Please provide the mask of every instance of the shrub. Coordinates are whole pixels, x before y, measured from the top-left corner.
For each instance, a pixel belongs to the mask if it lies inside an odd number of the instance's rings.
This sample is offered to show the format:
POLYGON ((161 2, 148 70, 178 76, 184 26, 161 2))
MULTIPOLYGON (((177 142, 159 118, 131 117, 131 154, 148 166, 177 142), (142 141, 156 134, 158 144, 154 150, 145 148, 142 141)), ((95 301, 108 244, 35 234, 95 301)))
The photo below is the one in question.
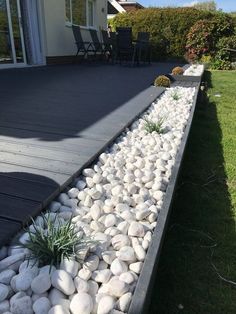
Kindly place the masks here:
POLYGON ((196 22, 191 28, 187 36, 186 51, 186 59, 190 62, 194 62, 200 60, 204 55, 215 56, 216 52, 216 47, 218 42, 222 37, 227 36, 231 36, 234 32, 234 25, 232 17, 224 13, 216 12, 212 18, 207 20, 201 20, 196 22))
POLYGON ((167 76, 163 75, 161 75, 157 77, 154 82, 154 86, 170 87, 170 80, 167 76))
POLYGON ((227 70, 235 68, 233 66, 234 56, 231 51, 226 49, 235 49, 236 45, 236 34, 232 36, 226 37, 222 37, 218 42, 216 46, 216 53, 211 63, 211 69, 227 70))
POLYGON ((163 124, 164 120, 164 118, 160 118, 157 122, 154 122, 146 118, 144 119, 145 123, 145 130, 149 133, 156 132, 160 134, 164 132, 163 124))
POLYGON ((172 74, 175 75, 182 75, 184 72, 183 68, 178 66, 178 67, 173 68, 172 70, 172 74))
POLYGON ((92 241, 85 240, 78 237, 75 229, 75 225, 72 223, 71 219, 65 223, 63 220, 63 223, 57 214, 54 219, 50 218, 50 215, 43 215, 44 229, 36 224, 32 218, 32 226, 34 227, 28 230, 29 240, 22 246, 30 251, 28 259, 38 260, 40 266, 51 265, 58 266, 63 259, 67 259, 74 258, 78 259, 80 250, 93 243, 92 241))
POLYGON ((193 25, 187 35, 186 54, 186 58, 189 62, 193 62, 200 59, 203 55, 211 52, 213 47, 214 47, 213 42, 212 33, 214 28, 214 24, 211 21, 207 20, 200 20, 193 25))

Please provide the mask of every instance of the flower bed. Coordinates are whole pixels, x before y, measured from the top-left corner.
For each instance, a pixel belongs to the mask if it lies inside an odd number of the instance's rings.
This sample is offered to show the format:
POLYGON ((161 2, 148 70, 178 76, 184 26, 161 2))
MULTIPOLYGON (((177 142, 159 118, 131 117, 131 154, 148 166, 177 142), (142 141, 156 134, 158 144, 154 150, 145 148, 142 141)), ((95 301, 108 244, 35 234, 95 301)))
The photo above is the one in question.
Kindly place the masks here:
MULTIPOLYGON (((9 311, 13 314, 19 314, 70 313, 75 314, 98 313, 127 313, 152 239, 153 232, 159 221, 163 208, 163 202, 169 186, 169 182, 189 117, 196 93, 196 88, 173 87, 169 89, 136 121, 132 125, 130 129, 123 133, 109 149, 100 155, 97 162, 92 168, 84 169, 81 177, 76 179, 73 185, 66 191, 60 194, 57 200, 52 202, 45 217, 53 222, 54 227, 66 224, 71 219, 78 237, 86 237, 95 241, 79 252, 86 256, 82 263, 72 258, 68 260, 64 259, 57 267, 46 265, 44 267, 24 261, 25 256, 30 252, 26 249, 13 246, 1 249, 0 274, 0 314, 9 311), (149 133, 151 129, 147 126, 147 121, 154 126, 159 126, 155 132, 149 133)), ((43 218, 39 216, 35 221, 35 225, 42 230, 43 235, 47 236, 49 232, 43 218)), ((21 235, 19 242, 27 245, 30 233, 26 232, 21 235)), ((33 234, 36 230, 32 224, 29 229, 33 234)))

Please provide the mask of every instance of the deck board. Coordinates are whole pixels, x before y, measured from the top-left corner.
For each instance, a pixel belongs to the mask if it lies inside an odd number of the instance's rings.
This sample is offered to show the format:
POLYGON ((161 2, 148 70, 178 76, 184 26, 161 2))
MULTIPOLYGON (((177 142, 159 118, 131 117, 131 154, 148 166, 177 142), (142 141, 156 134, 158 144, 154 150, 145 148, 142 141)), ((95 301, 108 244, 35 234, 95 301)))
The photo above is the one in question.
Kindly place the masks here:
POLYGON ((176 64, 162 63, 139 67, 100 65, 95 63, 90 65, 71 65, 5 70, 0 70, 0 215, 0 246, 7 242, 31 217, 36 215, 72 181, 74 177, 80 173, 81 169, 90 163, 136 118, 161 92, 150 85, 158 74, 169 72, 176 64), (9 223, 9 230, 5 227, 9 223))

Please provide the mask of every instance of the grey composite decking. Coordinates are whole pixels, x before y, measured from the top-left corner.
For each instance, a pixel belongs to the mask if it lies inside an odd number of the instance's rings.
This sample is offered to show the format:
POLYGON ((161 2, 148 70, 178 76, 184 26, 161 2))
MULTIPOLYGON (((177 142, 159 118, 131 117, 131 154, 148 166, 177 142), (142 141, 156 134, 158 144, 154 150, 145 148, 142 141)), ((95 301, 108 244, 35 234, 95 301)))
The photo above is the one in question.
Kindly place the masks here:
POLYGON ((175 64, 160 63, 145 67, 137 67, 101 65, 94 64, 88 65, 73 65, 5 70, 0 70, 0 246, 10 239, 29 219, 37 214, 62 190, 69 184, 82 168, 92 162, 102 150, 138 115, 149 106, 152 101, 163 91, 150 86, 156 76, 165 73, 169 73, 175 64))

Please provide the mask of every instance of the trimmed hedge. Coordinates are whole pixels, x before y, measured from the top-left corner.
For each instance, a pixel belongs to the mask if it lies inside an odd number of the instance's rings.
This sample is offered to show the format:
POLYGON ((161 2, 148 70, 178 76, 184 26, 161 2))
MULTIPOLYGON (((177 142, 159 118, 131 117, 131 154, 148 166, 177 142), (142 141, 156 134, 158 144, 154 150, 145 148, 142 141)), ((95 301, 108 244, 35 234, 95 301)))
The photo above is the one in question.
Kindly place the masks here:
POLYGON ((143 9, 126 13, 122 13, 115 16, 115 18, 109 21, 114 31, 118 26, 132 27, 134 37, 136 37, 139 31, 145 31, 150 32, 150 38, 153 47, 152 56, 153 58, 166 56, 179 57, 183 58, 185 53, 186 37, 190 29, 198 20, 205 19, 210 19, 213 17, 213 13, 209 11, 203 11, 192 8, 146 8, 148 9, 143 9))
POLYGON ((198 39, 203 46, 198 54, 197 59, 206 53, 214 54, 216 45, 220 37, 233 35, 234 30, 235 20, 231 15, 220 12, 204 11, 188 7, 190 8, 150 8, 118 14, 115 18, 109 21, 113 30, 120 26, 132 27, 134 38, 140 30, 150 32, 150 38, 152 45, 152 58, 157 59, 161 57, 176 57, 183 58, 186 52, 187 36, 190 37, 189 32, 194 30, 194 25, 198 22, 196 29, 202 34, 193 35, 193 43, 187 43, 192 44, 197 48, 198 43, 198 39), (209 42, 206 48, 204 45, 205 41, 200 38, 204 33, 204 29, 200 29, 201 21, 209 21, 205 24, 210 24, 208 31, 211 33, 208 35, 209 42), (197 40, 195 41, 196 36, 197 40))

